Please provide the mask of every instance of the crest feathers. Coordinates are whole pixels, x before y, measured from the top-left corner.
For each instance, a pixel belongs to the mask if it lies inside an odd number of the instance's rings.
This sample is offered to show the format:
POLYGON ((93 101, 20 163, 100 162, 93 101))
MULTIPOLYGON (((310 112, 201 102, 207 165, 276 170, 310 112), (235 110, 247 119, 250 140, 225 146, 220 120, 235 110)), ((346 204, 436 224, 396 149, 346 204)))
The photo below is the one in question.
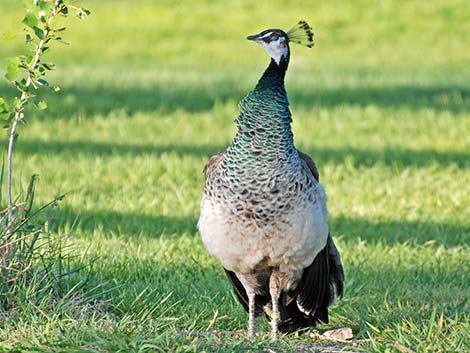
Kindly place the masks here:
POLYGON ((302 20, 287 32, 288 37, 290 41, 302 45, 312 48, 314 45, 313 36, 314 34, 312 29, 306 21, 302 20))

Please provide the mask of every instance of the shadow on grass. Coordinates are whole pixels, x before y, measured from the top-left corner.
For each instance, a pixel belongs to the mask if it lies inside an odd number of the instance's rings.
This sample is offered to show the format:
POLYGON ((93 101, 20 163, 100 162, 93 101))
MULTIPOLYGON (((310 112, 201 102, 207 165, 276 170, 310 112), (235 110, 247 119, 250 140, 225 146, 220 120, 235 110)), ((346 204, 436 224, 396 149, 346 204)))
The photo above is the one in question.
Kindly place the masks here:
MULTIPOLYGON (((434 163, 443 166, 455 165, 460 168, 470 168, 470 153, 460 152, 447 152, 443 153, 431 150, 414 150, 388 147, 380 150, 353 148, 354 147, 338 148, 319 147, 305 150, 320 166, 327 163, 343 164, 347 158, 356 167, 368 167, 378 164, 382 164, 393 167, 419 167, 428 166, 434 163)), ((197 157, 208 157, 223 150, 228 146, 206 145, 172 144, 119 144, 82 141, 61 142, 51 141, 30 140, 28 141, 20 141, 17 145, 17 152, 29 155, 38 154, 61 154, 102 156, 125 155, 135 156, 147 154, 152 154, 156 156, 167 153, 174 153, 181 156, 189 155, 197 157)))
POLYGON ((317 147, 304 150, 320 165, 327 163, 343 164, 346 160, 357 167, 370 167, 377 164, 381 164, 393 167, 425 167, 434 164, 445 166, 455 165, 460 168, 470 168, 470 153, 460 152, 440 152, 428 149, 414 150, 395 147, 389 147, 382 149, 364 149, 351 147, 339 148, 317 147))
POLYGON ((333 234, 340 234, 349 240, 356 238, 360 238, 368 243, 374 243, 381 242, 389 244, 401 243, 419 244, 423 244, 429 241, 435 241, 437 244, 447 246, 464 246, 469 244, 470 240, 470 226, 455 224, 443 223, 428 221, 424 222, 416 221, 376 221, 358 218, 351 218, 343 216, 330 217, 330 227, 333 234))
MULTIPOLYGON (((58 118, 65 118, 79 114, 86 117, 91 117, 97 114, 106 115, 112 111, 121 110, 129 114, 144 111, 151 111, 172 112, 176 110, 182 110, 190 112, 199 112, 211 110, 216 102, 238 101, 250 91, 241 87, 238 83, 230 81, 221 81, 208 85, 174 85, 166 83, 162 83, 149 87, 136 87, 96 86, 92 87, 74 86, 64 86, 62 91, 58 94, 44 93, 44 97, 49 103, 50 109, 45 113, 40 114, 51 119, 58 118)), ((312 87, 289 87, 288 92, 291 103, 297 109, 308 109, 314 107, 334 107, 344 105, 356 105, 361 106, 374 105, 386 108, 398 108, 446 110, 454 112, 470 111, 470 87, 446 85, 431 85, 427 86, 413 85, 397 85, 395 86, 369 87, 359 87, 355 88, 347 87, 330 88, 312 87)), ((0 96, 11 96, 12 90, 4 85, 0 85, 0 96)))
MULTIPOLYGON (((151 214, 141 214, 133 212, 123 212, 103 210, 76 210, 65 207, 59 207, 54 214, 56 227, 67 224, 72 225, 77 229, 88 234, 98 231, 111 235, 126 237, 145 236, 156 238, 165 235, 195 234, 197 221, 196 217, 180 217, 151 214)), ((470 241, 470 226, 456 225, 447 223, 408 221, 372 221, 367 219, 339 217, 330 217, 330 226, 333 234, 339 234, 350 240, 358 238, 372 244, 380 242, 390 244, 400 244, 409 242, 411 244, 421 244, 431 241, 447 246, 467 245, 470 241)))
POLYGON ((151 237, 159 237, 163 235, 171 235, 194 234, 196 231, 196 219, 185 217, 178 217, 159 215, 143 214, 135 212, 121 212, 109 210, 76 210, 66 207, 60 206, 52 211, 51 215, 53 219, 53 227, 57 228, 66 225, 72 226, 76 230, 91 234, 96 231, 104 232, 105 234, 129 237, 143 235, 151 237))

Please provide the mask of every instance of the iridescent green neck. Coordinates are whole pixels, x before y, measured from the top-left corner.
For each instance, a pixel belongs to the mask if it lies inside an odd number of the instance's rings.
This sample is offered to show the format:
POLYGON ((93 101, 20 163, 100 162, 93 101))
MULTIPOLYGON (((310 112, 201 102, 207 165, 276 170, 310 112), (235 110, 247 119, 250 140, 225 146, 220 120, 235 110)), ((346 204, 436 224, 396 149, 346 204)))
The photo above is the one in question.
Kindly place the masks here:
POLYGON ((284 79, 289 61, 283 58, 279 66, 272 60, 253 91, 248 94, 240 103, 240 113, 236 121, 238 131, 226 154, 227 160, 246 161, 251 164, 255 160, 261 160, 263 165, 289 160, 295 151, 291 126, 291 115, 284 85, 284 79))

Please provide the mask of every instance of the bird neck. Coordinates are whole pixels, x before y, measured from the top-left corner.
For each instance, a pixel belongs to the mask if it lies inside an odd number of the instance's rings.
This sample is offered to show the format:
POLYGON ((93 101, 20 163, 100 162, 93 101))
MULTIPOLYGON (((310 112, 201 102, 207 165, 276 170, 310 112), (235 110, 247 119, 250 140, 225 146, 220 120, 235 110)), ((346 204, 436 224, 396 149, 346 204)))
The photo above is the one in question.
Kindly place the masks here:
POLYGON ((236 121, 238 131, 232 143, 227 150, 226 160, 245 161, 250 168, 257 168, 263 166, 270 166, 288 163, 296 156, 291 127, 291 115, 287 96, 284 85, 284 79, 288 64, 288 58, 281 58, 279 65, 272 60, 260 79, 254 90, 247 95, 240 103, 240 113, 236 121))
POLYGON ((284 88, 284 80, 289 63, 289 53, 287 57, 281 56, 280 60, 278 65, 272 57, 269 65, 266 69, 255 88, 255 91, 258 90, 272 87, 273 84, 282 85, 284 88))

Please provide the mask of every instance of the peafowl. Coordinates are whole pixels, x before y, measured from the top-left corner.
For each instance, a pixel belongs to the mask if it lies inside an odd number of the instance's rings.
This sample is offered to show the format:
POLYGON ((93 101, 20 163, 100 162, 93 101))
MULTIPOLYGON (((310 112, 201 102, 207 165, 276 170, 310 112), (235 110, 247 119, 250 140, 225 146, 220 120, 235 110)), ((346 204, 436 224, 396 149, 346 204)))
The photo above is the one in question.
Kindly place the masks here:
POLYGON ((290 57, 290 43, 295 42, 309 47, 313 47, 313 31, 305 21, 301 21, 287 33, 280 29, 269 29, 246 38, 259 44, 270 56, 270 63, 254 89, 240 102, 240 113, 236 120, 237 132, 232 142, 226 150, 211 157, 204 168, 205 182, 198 228, 205 246, 209 253, 220 261, 233 287, 237 298, 249 314, 248 335, 255 337, 255 317, 265 314, 271 322, 271 340, 277 340, 279 331, 287 333, 322 322, 328 323, 328 308, 337 297, 342 298, 344 276, 340 257, 329 231, 325 190, 319 182, 319 175, 314 161, 307 155, 297 150, 294 145, 289 104, 284 84, 284 80, 290 57))

